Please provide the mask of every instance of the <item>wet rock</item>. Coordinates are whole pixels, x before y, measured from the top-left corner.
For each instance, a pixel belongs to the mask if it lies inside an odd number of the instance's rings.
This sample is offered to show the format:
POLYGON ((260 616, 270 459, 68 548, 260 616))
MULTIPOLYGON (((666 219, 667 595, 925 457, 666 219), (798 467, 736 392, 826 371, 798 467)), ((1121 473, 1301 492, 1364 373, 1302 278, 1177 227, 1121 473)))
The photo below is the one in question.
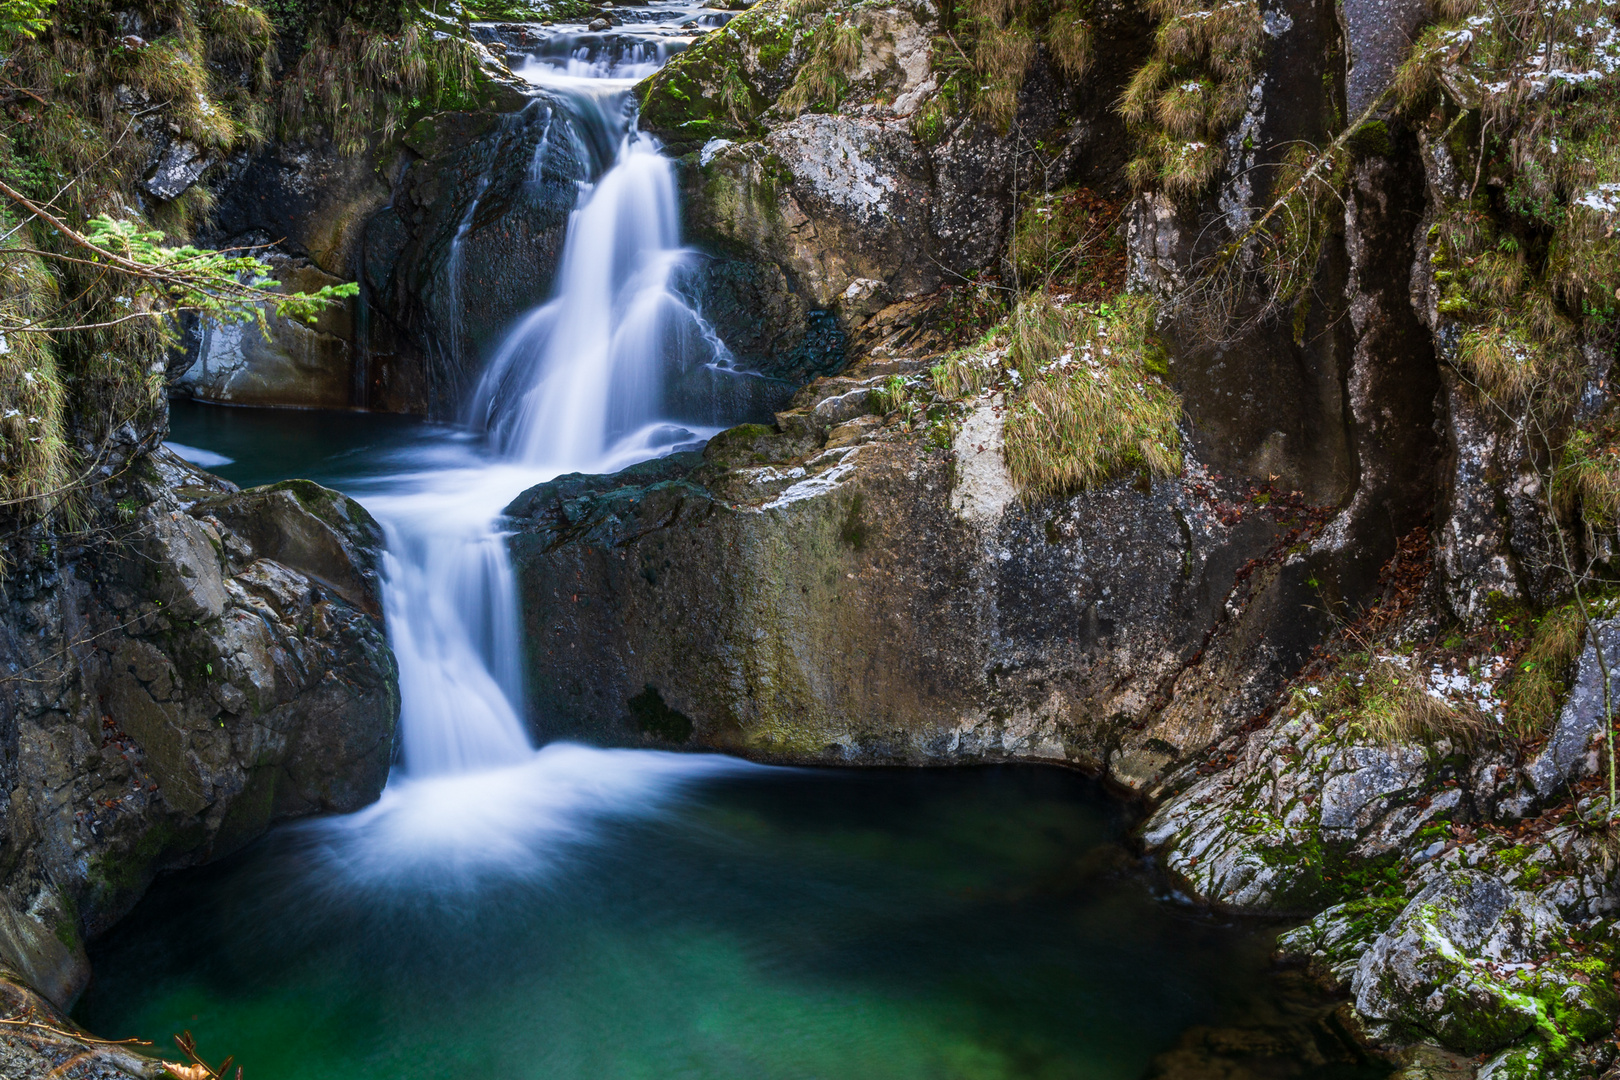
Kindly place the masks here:
POLYGON ((0 1006, 9 1022, 0 1029, 0 1074, 11 1080, 48 1080, 59 1077, 71 1077, 75 1080, 160 1080, 170 1075, 158 1060, 123 1046, 111 1045, 86 1033, 38 994, 0 968, 0 1006))
MULTIPOLYGON (((202 400, 241 405, 344 409, 356 403, 356 371, 352 350, 353 322, 350 302, 340 302, 326 309, 313 324, 266 312, 263 327, 253 321, 224 324, 206 323, 197 328, 198 345, 188 364, 170 375, 174 391, 202 400)), ((267 260, 275 271, 283 292, 311 292, 342 282, 306 261, 273 255, 267 260)))
POLYGON ((1314 977, 1328 988, 1340 992, 1348 990, 1362 957, 1371 942, 1377 939, 1406 907, 1406 898, 1376 897, 1349 901, 1332 906, 1305 924, 1278 938, 1277 949, 1280 959, 1305 963, 1314 977))
MULTIPOLYGON (((546 736, 657 746, 635 722, 630 701, 649 687, 692 724, 690 742, 776 760, 840 762, 951 762, 1013 758, 1068 761, 1108 770, 1123 783, 1149 788, 1185 751, 1231 729, 1252 699, 1239 691, 1214 709, 1161 710, 1154 700, 1181 677, 1200 690, 1219 680, 1263 694, 1286 659, 1287 640, 1247 626, 1242 604, 1226 607, 1236 570, 1271 546, 1277 526, 1264 515, 1223 523, 1206 478, 1141 488, 1128 480, 1037 508, 984 496, 978 473, 957 458, 982 456, 960 440, 953 454, 873 414, 873 390, 892 370, 878 364, 811 384, 773 426, 749 425, 715 439, 700 465, 604 478, 562 478, 527 492, 511 506, 513 554, 525 611, 532 724, 546 736)), ((988 433, 1001 422, 992 405, 981 420, 988 433)))
POLYGON ((359 503, 339 493, 305 480, 290 480, 220 498, 204 499, 194 506, 197 513, 219 520, 257 555, 274 560, 329 588, 353 605, 381 617, 379 555, 386 543, 380 526, 359 503))
POLYGON ((301 814, 352 811, 375 798, 387 778, 399 705, 396 670, 383 633, 375 573, 381 531, 355 502, 305 481, 241 492, 162 451, 136 465, 124 542, 62 564, 48 579, 8 577, 0 624, 0 746, 0 782, 12 795, 0 808, 7 858, 0 873, 0 960, 62 1008, 69 1006, 88 976, 83 943, 129 910, 158 871, 229 854, 262 833, 272 821, 301 814))

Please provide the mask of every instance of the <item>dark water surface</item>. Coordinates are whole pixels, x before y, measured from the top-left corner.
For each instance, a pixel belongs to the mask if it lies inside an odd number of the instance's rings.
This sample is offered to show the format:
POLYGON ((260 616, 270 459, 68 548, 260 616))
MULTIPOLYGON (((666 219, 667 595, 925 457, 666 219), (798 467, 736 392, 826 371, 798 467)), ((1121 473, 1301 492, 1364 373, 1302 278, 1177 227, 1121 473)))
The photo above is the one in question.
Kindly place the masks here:
POLYGON ((205 463, 206 469, 245 488, 292 478, 309 479, 341 489, 347 482, 392 470, 400 454, 418 450, 425 445, 470 446, 471 440, 452 426, 430 423, 418 418, 382 413, 222 406, 181 399, 170 402, 170 440, 188 447, 203 449, 230 459, 229 464, 205 463))
POLYGON ((283 829, 223 865, 167 876, 92 955, 96 977, 76 1017, 107 1037, 137 1034, 167 1046, 176 1031, 193 1030, 205 1056, 236 1055, 248 1080, 495 1077, 524 1078, 1090 1078, 1380 1075, 1349 1063, 1318 1003, 1291 994, 1266 961, 1275 926, 1223 924, 1157 897, 1124 846, 1124 811, 1086 778, 1052 767, 1010 766, 938 771, 766 771, 705 781, 641 820, 607 819, 546 867, 460 891, 402 881, 382 891, 324 880, 306 830, 283 829), (1235 1060, 1210 1060, 1208 1044, 1247 1047, 1235 1060), (1196 1025, 1240 1025, 1237 1032, 1192 1031, 1196 1025))

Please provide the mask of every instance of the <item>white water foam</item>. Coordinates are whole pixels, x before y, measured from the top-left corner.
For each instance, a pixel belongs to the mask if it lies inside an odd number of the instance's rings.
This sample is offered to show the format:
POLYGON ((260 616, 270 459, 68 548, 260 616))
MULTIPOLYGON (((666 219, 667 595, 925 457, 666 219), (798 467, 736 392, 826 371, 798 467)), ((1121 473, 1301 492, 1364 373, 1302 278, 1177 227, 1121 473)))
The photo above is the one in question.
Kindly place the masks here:
POLYGON ((163 445, 184 460, 204 468, 216 468, 234 463, 234 459, 216 452, 167 440, 163 445))
MULTIPOLYGON (((687 255, 679 246, 679 208, 671 163, 633 126, 629 88, 664 59, 661 45, 598 61, 582 50, 561 63, 532 63, 523 70, 563 105, 581 160, 601 159, 601 148, 617 146, 611 165, 593 185, 581 179, 581 201, 571 220, 553 299, 525 317, 498 349, 473 399, 471 420, 500 458, 463 457, 392 477, 369 492, 355 492, 386 528, 385 617, 400 671, 402 764, 377 804, 354 815, 306 825, 324 871, 350 881, 408 882, 425 888, 458 887, 488 874, 529 874, 544 869, 607 816, 649 813, 690 781, 756 766, 718 756, 599 750, 566 744, 534 749, 524 723, 521 619, 500 513, 517 493, 567 471, 608 473, 679 447, 699 445, 718 428, 668 419, 665 378, 695 365, 728 368, 731 354, 670 284, 687 255)), ((451 287, 474 215, 469 210, 455 237, 451 287)))
POLYGON ((556 870, 563 859, 595 838, 606 821, 654 815, 696 781, 768 768, 725 756, 603 749, 554 742, 505 767, 422 777, 408 775, 392 780, 377 803, 356 813, 307 825, 316 863, 324 873, 358 885, 387 886, 403 883, 437 892, 463 892, 491 878, 540 878, 556 870))

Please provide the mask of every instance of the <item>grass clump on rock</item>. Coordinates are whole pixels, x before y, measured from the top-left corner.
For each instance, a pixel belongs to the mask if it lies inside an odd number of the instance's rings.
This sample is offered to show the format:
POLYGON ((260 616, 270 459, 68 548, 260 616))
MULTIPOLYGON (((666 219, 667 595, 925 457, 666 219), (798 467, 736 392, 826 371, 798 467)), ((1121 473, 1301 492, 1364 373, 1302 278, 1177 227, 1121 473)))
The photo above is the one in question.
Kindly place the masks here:
POLYGON ((1138 151, 1128 170, 1131 181, 1138 189, 1155 187, 1176 198, 1196 196, 1213 180, 1225 159, 1225 135, 1244 113, 1264 46, 1265 33, 1259 5, 1252 0, 1152 0, 1147 6, 1158 25, 1150 58, 1133 76, 1122 97, 1119 109, 1135 132, 1138 151))
POLYGON ((1177 475, 1181 470, 1180 398, 1163 380, 1165 358, 1152 333, 1156 306, 1149 298, 1124 293, 1107 302, 1079 303, 1038 291, 1023 296, 1010 318, 976 345, 953 354, 932 370, 936 390, 948 400, 975 396, 994 384, 1006 385, 1009 399, 1004 425, 1007 465, 1025 500, 1033 502, 1072 494, 1131 473, 1149 478, 1177 475))
POLYGON ((1031 501, 1072 494, 1129 472, 1151 477, 1175 476, 1180 472, 1180 398, 1159 377, 1163 367, 1162 353, 1151 337, 1155 305, 1145 297, 1124 295, 1112 304, 1063 306, 1043 294, 1034 294, 1021 303, 1012 320, 1009 354, 1022 378, 1023 392, 1008 411, 1005 427, 1007 464, 1023 495, 1031 501))

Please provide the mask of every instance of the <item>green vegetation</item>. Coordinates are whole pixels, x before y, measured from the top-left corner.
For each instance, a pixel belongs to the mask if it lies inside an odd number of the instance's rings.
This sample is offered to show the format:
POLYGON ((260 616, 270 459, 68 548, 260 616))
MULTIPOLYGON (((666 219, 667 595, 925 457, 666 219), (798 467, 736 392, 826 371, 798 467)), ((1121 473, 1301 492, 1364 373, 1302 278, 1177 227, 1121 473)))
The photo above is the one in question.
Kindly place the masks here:
POLYGON ((342 154, 358 154, 397 135, 415 118, 437 111, 479 108, 488 96, 476 46, 460 22, 420 12, 413 17, 385 19, 374 23, 353 16, 332 29, 315 33, 280 88, 280 120, 286 133, 297 136, 317 132, 329 136, 342 154))
POLYGON ((1504 717, 1512 733, 1523 740, 1545 736, 1551 728, 1567 692, 1582 639, 1583 626, 1578 608, 1572 602, 1550 611, 1540 619, 1530 643, 1504 685, 1504 717))
POLYGON ((1151 0, 1147 7, 1158 25, 1150 58, 1133 76, 1121 99, 1120 110, 1131 126, 1138 150, 1128 169, 1131 181, 1138 189, 1158 188, 1176 199, 1199 195, 1213 179, 1226 159, 1223 147, 1228 130, 1244 113, 1264 46, 1264 29, 1258 4, 1251 0, 1216 0, 1208 5, 1192 0, 1151 0))
POLYGON ((546 21, 587 20, 596 10, 587 0, 477 0, 465 6, 470 17, 475 20, 498 21, 546 21))
POLYGON ((1158 347, 1151 336, 1156 306, 1145 297, 1125 295, 1112 304, 1070 307, 1054 304, 1042 293, 1023 300, 1012 318, 1009 356, 1022 377, 1023 392, 1009 409, 1005 424, 1007 466, 1027 499, 1035 500, 1065 495, 1097 485, 1117 475, 1134 472, 1153 477, 1175 476, 1181 470, 1180 398, 1149 369, 1158 347))
POLYGON ((788 115, 797 115, 806 111, 835 111, 848 87, 849 77, 858 70, 862 53, 862 30, 859 11, 852 14, 837 12, 824 16, 805 41, 809 55, 799 68, 794 82, 779 100, 779 107, 788 115))
POLYGON ((1442 20, 1424 31, 1397 75, 1395 89, 1401 109, 1449 155, 1457 179, 1428 235, 1440 311, 1462 327, 1455 358, 1485 395, 1506 405, 1538 401, 1556 413, 1568 408, 1582 381, 1581 343, 1611 331, 1620 303, 1620 238, 1614 226, 1620 210, 1620 141, 1613 135, 1620 85, 1601 26, 1611 26, 1612 9, 1592 2, 1548 6, 1529 0, 1483 7, 1471 0, 1451 0, 1442 6, 1442 20))
POLYGON ((262 319, 266 309, 304 319, 353 288, 332 288, 311 296, 279 294, 263 262, 194 248, 185 242, 212 204, 207 187, 193 184, 173 198, 135 196, 142 173, 162 151, 210 164, 264 140, 269 120, 267 94, 275 55, 271 21, 261 9, 237 0, 156 3, 135 14, 103 0, 78 0, 53 6, 29 1, 0 5, 0 77, 11 88, 0 97, 0 394, 0 515, 26 523, 59 513, 59 524, 73 524, 84 509, 79 491, 111 454, 112 435, 132 422, 143 429, 160 401, 163 353, 174 339, 176 313, 192 312, 223 320, 262 319))
POLYGON ((1119 201, 1106 199, 1085 188, 1066 188, 1059 191, 1028 196, 1014 226, 1009 259, 1022 283, 1056 292, 1078 291, 1080 298, 1101 300, 1120 292, 1124 285, 1125 245, 1120 224, 1124 208, 1119 201))
MULTIPOLYGON (((735 17, 720 31, 706 35, 638 86, 643 123, 653 129, 682 132, 694 140, 754 133, 759 115, 771 105, 770 87, 785 79, 794 81, 818 34, 831 19, 820 18, 816 11, 799 12, 781 0, 761 4, 735 17)), ((830 68, 837 56, 845 56, 851 44, 830 30, 820 36, 822 76, 811 75, 804 89, 789 92, 803 96, 805 109, 842 92, 844 70, 830 68), (831 82, 826 86, 816 81, 823 77, 831 82)))
POLYGON ((1024 497, 1030 501, 1065 496, 1132 472, 1148 478, 1180 473, 1180 399, 1162 380, 1162 350, 1152 331, 1157 306, 1146 297, 1124 294, 1107 303, 1062 302, 1038 290, 1022 297, 1010 318, 975 346, 949 355, 932 370, 935 388, 947 401, 969 397, 996 383, 1010 387, 1005 429, 1007 464, 1024 497))
POLYGON ((944 115, 966 108, 971 114, 1005 132, 1016 114, 1018 95, 1038 47, 1045 42, 1060 70, 1078 82, 1090 69, 1095 35, 1087 0, 966 0, 959 6, 950 6, 944 19, 945 33, 934 43, 933 56, 934 70, 941 75, 942 90, 933 113, 920 111, 913 125, 919 138, 944 115))

